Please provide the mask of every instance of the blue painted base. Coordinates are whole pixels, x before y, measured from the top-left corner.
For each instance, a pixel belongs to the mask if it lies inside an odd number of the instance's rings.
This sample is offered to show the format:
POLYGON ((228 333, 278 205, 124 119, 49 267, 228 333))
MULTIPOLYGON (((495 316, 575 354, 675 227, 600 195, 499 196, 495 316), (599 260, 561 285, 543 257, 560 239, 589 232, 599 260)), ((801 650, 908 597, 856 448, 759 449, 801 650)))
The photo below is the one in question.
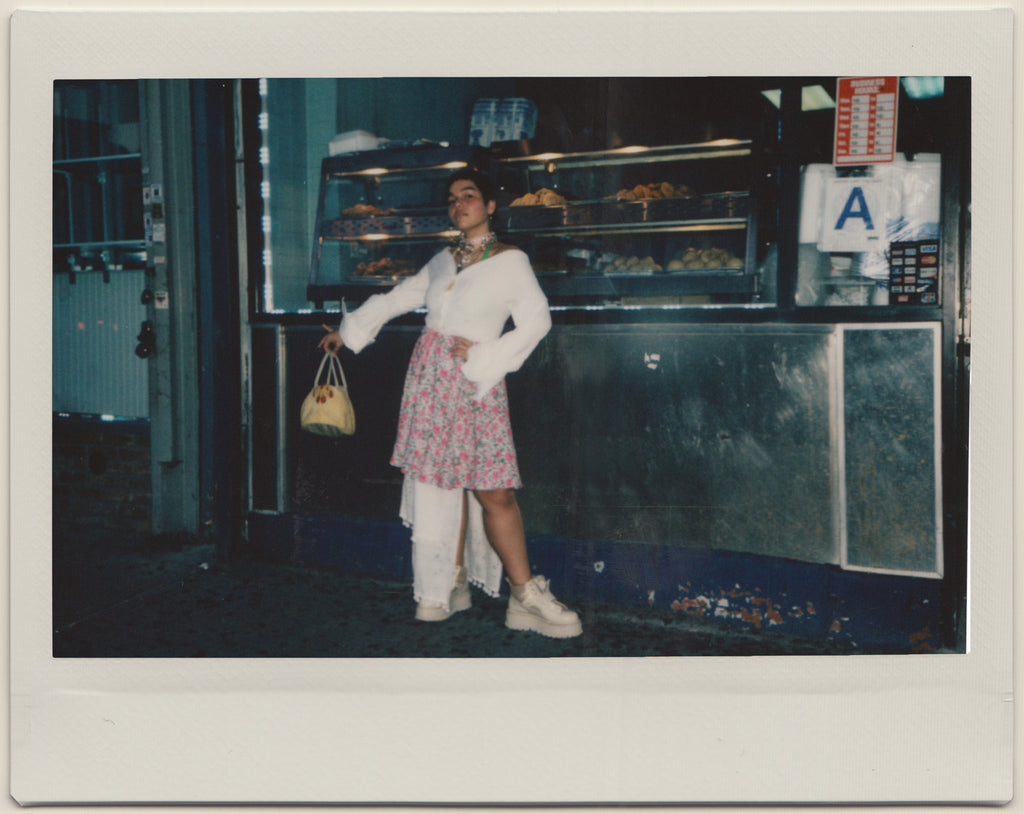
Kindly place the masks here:
MULTIPOLYGON (((549 577, 558 596, 568 601, 606 603, 676 612, 811 639, 842 639, 869 653, 874 647, 903 652, 928 652, 938 649, 941 618, 941 580, 847 571, 834 566, 747 554, 634 543, 574 540, 536 535, 527 537, 532 569, 549 577)), ((249 517, 249 541, 256 551, 277 561, 323 567, 402 579, 412 579, 409 531, 401 525, 331 516, 255 514, 249 517)))

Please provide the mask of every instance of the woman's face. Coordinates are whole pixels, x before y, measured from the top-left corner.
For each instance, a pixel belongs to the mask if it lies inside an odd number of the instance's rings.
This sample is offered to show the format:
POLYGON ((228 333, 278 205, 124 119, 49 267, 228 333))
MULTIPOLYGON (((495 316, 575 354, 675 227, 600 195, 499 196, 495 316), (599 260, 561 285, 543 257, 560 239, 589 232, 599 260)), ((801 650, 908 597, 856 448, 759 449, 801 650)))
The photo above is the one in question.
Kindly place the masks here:
POLYGON ((461 231, 468 238, 478 237, 490 231, 489 216, 495 209, 495 201, 490 201, 485 204, 482 193, 473 181, 466 179, 458 179, 449 187, 448 204, 448 212, 453 225, 461 231))

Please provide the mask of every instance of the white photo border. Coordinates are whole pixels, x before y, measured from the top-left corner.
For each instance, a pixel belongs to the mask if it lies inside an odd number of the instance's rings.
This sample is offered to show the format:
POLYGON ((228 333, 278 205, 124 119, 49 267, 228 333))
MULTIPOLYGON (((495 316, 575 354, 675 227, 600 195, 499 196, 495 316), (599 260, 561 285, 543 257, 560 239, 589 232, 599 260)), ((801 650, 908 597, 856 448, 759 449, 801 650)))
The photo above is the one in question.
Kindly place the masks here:
POLYGON ((661 10, 464 12, 416 11, 220 12, 18 12, 11 22, 10 384, 11 794, 20 803, 641 803, 1002 802, 1013 794, 1012 460, 1010 443, 1014 357, 1007 352, 1012 322, 1012 15, 1009 10, 775 11, 690 12, 661 10), (972 305, 970 653, 960 656, 521 660, 192 660, 52 659, 51 652, 49 413, 32 394, 50 393, 50 185, 51 81, 57 78, 468 75, 970 75, 972 79, 972 305))

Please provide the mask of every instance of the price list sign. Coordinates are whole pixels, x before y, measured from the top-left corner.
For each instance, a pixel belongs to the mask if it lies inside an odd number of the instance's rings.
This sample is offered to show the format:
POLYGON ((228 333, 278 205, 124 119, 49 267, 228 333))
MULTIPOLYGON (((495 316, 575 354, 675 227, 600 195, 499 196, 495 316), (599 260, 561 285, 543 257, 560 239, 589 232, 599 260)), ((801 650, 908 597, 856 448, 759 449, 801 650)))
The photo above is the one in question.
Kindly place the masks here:
POLYGON ((898 88, 898 77, 848 77, 838 79, 835 129, 834 162, 835 166, 873 164, 893 161, 895 155, 898 88))

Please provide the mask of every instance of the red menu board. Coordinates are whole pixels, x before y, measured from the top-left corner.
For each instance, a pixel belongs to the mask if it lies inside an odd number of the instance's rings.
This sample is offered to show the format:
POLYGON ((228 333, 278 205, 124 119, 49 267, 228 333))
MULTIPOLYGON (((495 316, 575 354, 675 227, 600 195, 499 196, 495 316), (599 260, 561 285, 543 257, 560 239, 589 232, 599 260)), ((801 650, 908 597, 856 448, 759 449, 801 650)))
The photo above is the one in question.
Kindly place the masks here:
POLYGON ((895 155, 898 88, 899 77, 850 77, 838 79, 833 163, 837 166, 891 162, 895 155))

